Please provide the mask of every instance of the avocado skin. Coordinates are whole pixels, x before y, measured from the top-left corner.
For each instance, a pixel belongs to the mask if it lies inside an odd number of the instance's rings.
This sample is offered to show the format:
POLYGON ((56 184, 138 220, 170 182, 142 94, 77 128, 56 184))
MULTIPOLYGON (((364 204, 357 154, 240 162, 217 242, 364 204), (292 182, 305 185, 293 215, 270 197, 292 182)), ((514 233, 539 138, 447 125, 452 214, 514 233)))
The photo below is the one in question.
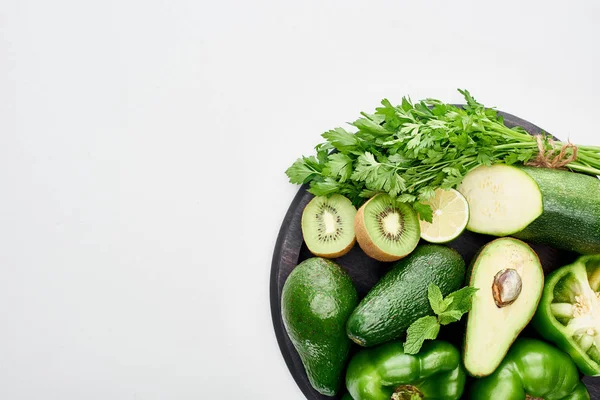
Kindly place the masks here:
POLYGON ((355 342, 364 347, 370 347, 399 338, 404 335, 409 326, 418 319, 424 316, 433 314, 428 298, 428 286, 433 283, 440 287, 442 295, 446 296, 461 287, 465 277, 465 262, 459 253, 452 249, 441 245, 421 245, 407 257, 394 264, 390 270, 368 293, 351 315, 347 323, 347 335, 355 342))
POLYGON ((284 325, 289 336, 302 361, 311 384, 319 393, 329 396, 337 394, 343 382, 343 374, 349 354, 351 343, 346 334, 345 327, 346 321, 358 302, 357 292, 348 274, 334 262, 318 257, 303 260, 291 273, 284 284, 282 292, 282 313, 284 325))
POLYGON ((522 167, 537 183, 542 193, 543 199, 543 213, 522 231, 511 236, 531 242, 549 245, 557 248, 576 252, 582 254, 600 254, 600 180, 595 177, 567 171, 543 168, 522 167))

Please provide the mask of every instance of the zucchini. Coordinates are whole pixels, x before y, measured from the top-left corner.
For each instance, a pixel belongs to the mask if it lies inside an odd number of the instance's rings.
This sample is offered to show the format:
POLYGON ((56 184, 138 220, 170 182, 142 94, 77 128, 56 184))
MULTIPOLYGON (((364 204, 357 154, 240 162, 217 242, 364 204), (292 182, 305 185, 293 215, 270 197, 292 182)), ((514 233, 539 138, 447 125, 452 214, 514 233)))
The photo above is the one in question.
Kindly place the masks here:
POLYGON ((531 176, 519 168, 501 164, 490 166, 480 166, 467 173, 457 189, 467 199, 470 209, 470 217, 467 229, 473 232, 497 236, 507 236, 523 230, 531 223, 542 214, 542 195, 537 183, 531 176))
POLYGON ((591 176, 567 171, 541 168, 523 167, 521 169, 534 179, 542 192, 543 202, 543 214, 521 231, 513 236, 527 241, 549 245, 557 248, 574 251, 581 254, 600 254, 600 179, 591 176))

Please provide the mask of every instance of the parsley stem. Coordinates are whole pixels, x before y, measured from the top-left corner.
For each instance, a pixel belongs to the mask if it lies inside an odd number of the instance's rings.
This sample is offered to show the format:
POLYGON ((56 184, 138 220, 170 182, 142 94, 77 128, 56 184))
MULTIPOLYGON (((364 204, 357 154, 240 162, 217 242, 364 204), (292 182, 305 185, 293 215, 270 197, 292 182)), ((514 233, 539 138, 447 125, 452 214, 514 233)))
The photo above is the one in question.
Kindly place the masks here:
MULTIPOLYGON (((464 95, 467 106, 459 107, 433 99, 415 103, 405 98, 401 105, 394 106, 387 100, 382 101, 383 107, 377 108, 375 114, 361 113, 362 118, 352 124, 359 131, 352 133, 339 127, 322 135, 327 141, 319 145, 318 156, 300 158, 286 172, 293 183, 310 183, 312 193, 316 195, 344 194, 358 207, 374 193, 387 192, 393 196, 400 196, 404 201, 423 200, 438 187, 447 188, 457 187, 466 173, 480 165, 490 165, 495 163, 520 164, 535 158, 539 153, 537 140, 522 129, 507 127, 494 111, 477 102, 467 91, 459 91, 464 95), (337 155, 319 153, 322 150, 337 150, 337 155)), ((569 170, 594 175, 600 175, 600 146, 577 146, 578 158, 566 166, 569 170)), ((550 158, 558 155, 561 149, 570 142, 556 141, 552 144, 544 139, 544 145, 551 152, 550 158)))
POLYGON ((600 176, 600 169, 587 167, 575 163, 571 163, 567 165, 567 169, 568 168, 574 171, 587 173, 588 174, 593 175, 600 176))
POLYGON ((499 145, 494 146, 494 149, 502 150, 503 149, 524 148, 530 147, 535 149, 538 145, 534 142, 528 143, 524 142, 522 143, 510 143, 499 145))
POLYGON ((578 152, 577 158, 577 162, 579 160, 583 160, 596 164, 600 164, 600 160, 596 157, 593 157, 588 155, 584 152, 578 152))

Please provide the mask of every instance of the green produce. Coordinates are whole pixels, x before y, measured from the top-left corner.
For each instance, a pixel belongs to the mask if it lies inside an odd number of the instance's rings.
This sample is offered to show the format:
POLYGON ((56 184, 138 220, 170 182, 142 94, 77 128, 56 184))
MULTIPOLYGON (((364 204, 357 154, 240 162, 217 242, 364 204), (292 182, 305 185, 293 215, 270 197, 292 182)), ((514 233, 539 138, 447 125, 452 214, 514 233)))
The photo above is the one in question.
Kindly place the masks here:
POLYGON ((573 264, 565 266, 555 271, 548 276, 540 304, 533 320, 533 325, 543 337, 557 345, 561 349, 569 354, 583 373, 592 376, 600 376, 600 255, 581 257, 573 264))
POLYGON ((419 247, 407 257, 396 263, 388 272, 369 292, 352 313, 347 322, 347 334, 356 343, 362 346, 369 347, 401 337, 412 323, 422 317, 433 314, 428 299, 428 287, 432 283, 439 287, 444 297, 461 287, 464 280, 465 270, 465 263, 461 256, 455 250, 439 245, 424 245, 419 247))
POLYGON ((385 98, 373 114, 362 113, 361 117, 352 124, 357 131, 353 133, 339 127, 324 133, 325 142, 316 146, 316 156, 301 157, 286 171, 291 183, 310 184, 310 192, 316 195, 342 194, 350 199, 357 207, 376 193, 385 192, 403 202, 413 203, 423 219, 431 221, 431 208, 418 202, 432 198, 436 188, 451 189, 460 184, 466 173, 480 165, 534 163, 538 165, 554 167, 566 166, 570 170, 600 176, 600 147, 588 146, 577 146, 577 156, 575 160, 573 146, 567 143, 553 142, 549 136, 533 137, 520 128, 507 128, 495 110, 486 108, 475 100, 468 91, 462 90, 467 106, 459 107, 431 99, 413 103, 405 97, 397 107, 385 98))
POLYGON ((348 199, 340 195, 333 195, 329 197, 321 196, 313 198, 304 209, 302 216, 301 226, 304 240, 309 250, 315 255, 328 258, 340 257, 350 251, 356 240, 354 229, 354 221, 357 211, 356 209, 348 199))
POLYGON ((342 400, 353 400, 350 394, 348 393, 346 393, 342 398, 342 400))
POLYGON ((407 354, 417 354, 420 350, 425 340, 432 340, 436 339, 442 325, 447 325, 460 320, 464 314, 470 310, 472 303, 472 297, 478 289, 470 287, 465 287, 457 291, 452 293, 444 298, 439 287, 432 283, 428 289, 428 296, 430 305, 436 315, 431 315, 420 318, 410 325, 407 331, 407 338, 404 344, 404 352, 407 354))
POLYGON ((397 201, 385 194, 380 194, 372 198, 359 209, 354 220, 354 228, 357 240, 362 250, 369 256, 380 261, 396 261, 404 257, 414 250, 420 239, 419 219, 413 208, 406 204, 397 201))
POLYGON ((358 302, 357 292, 349 276, 334 262, 320 258, 312 258, 302 262, 291 272, 283 287, 281 304, 283 321, 287 332, 303 363, 311 385, 321 394, 332 396, 338 392, 343 380, 343 373, 348 357, 351 343, 345 333, 345 324, 348 317, 358 302))
POLYGON ((576 366, 567 354, 552 346, 541 341, 530 339, 518 339, 512 347, 500 366, 492 375, 475 381, 470 390, 470 399, 477 400, 589 400, 590 396, 585 386, 581 381, 576 366))
POLYGON ((498 164, 490 167, 486 166, 480 166, 467 173, 462 182, 458 187, 458 191, 467 199, 470 207, 470 216, 467 229, 474 232, 497 236, 507 236, 522 230, 542 214, 543 210, 542 201, 542 194, 535 180, 522 170, 513 166, 498 164))
POLYGON ((460 355, 457 349, 449 343, 442 341, 433 341, 425 344, 421 352, 416 355, 404 354, 402 342, 392 342, 384 344, 375 348, 362 350, 351 359, 346 376, 346 385, 354 400, 455 400, 460 398, 463 392, 466 378, 465 373, 460 361, 460 355))
POLYGON ((447 243, 457 238, 465 230, 469 220, 469 206, 467 201, 462 194, 453 189, 446 190, 442 189, 436 189, 434 197, 423 203, 431 207, 433 213, 432 222, 421 220, 420 224, 421 238, 431 243, 447 243))
POLYGON ((558 170, 526 167, 522 169, 536 181, 542 193, 543 199, 543 214, 515 236, 521 239, 537 243, 541 243, 583 254, 600 254, 600 180, 594 177, 558 170))
POLYGON ((544 283, 544 274, 537 254, 525 243, 513 238, 501 238, 487 244, 479 253, 471 266, 469 285, 479 289, 473 298, 471 312, 469 313, 465 338, 464 355, 464 364, 470 374, 476 376, 487 376, 494 372, 519 334, 532 319, 541 297, 544 283))

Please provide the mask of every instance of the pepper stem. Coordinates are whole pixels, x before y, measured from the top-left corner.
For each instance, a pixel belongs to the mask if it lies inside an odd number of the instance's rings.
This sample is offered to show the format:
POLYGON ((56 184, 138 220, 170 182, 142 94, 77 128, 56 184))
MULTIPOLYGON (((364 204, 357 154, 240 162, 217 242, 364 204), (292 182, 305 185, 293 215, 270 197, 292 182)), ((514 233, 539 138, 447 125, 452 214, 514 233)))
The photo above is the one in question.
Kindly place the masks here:
POLYGON ((526 394, 526 400, 544 400, 543 398, 535 397, 529 396, 531 395, 526 394))
POLYGON ((420 400, 425 399, 423 395, 415 386, 409 385, 400 385, 391 396, 390 400, 420 400))

